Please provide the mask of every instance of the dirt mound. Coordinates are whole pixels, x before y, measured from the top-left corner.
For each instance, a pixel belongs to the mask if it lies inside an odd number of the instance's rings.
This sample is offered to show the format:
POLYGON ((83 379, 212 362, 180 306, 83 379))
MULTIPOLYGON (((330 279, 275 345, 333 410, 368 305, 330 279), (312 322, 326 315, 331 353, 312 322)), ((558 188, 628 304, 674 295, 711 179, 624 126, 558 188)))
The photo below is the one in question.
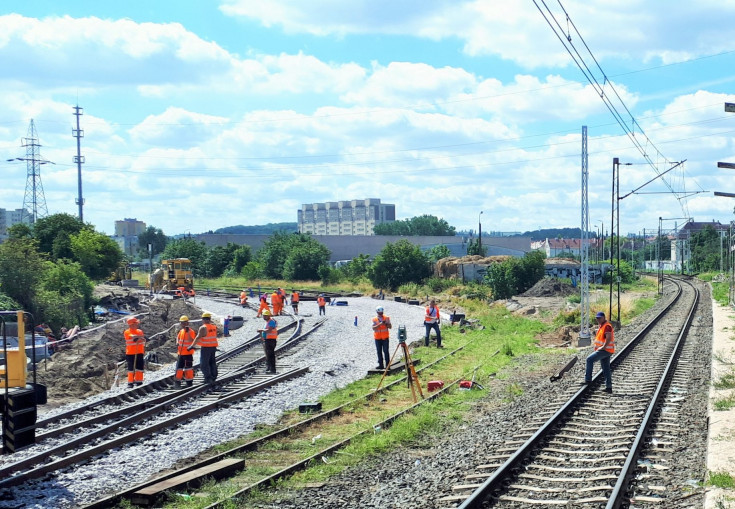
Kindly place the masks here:
POLYGON ((459 257, 449 257, 438 260, 434 266, 435 275, 446 278, 458 277, 459 269, 459 265, 466 264, 489 265, 493 263, 499 263, 512 257, 507 255, 484 257, 477 255, 468 255, 470 256, 459 257))
POLYGON ((548 278, 543 278, 531 288, 519 296, 526 297, 540 297, 563 296, 569 296, 578 293, 578 289, 574 288, 571 284, 557 280, 548 278))
MULTIPOLYGON (((88 397, 108 389, 115 383, 115 376, 117 371, 119 383, 126 383, 126 368, 123 364, 119 369, 117 364, 125 360, 125 348, 123 332, 127 327, 124 319, 116 321, 105 323, 103 327, 83 335, 71 343, 65 350, 55 353, 45 366, 40 362, 37 376, 39 382, 48 386, 49 403, 62 402, 88 397)), ((172 362, 176 357, 175 338, 179 317, 185 314, 199 317, 200 309, 182 300, 156 300, 149 304, 149 314, 140 316, 141 328, 149 339, 146 344, 146 352, 151 352, 158 361, 154 363, 147 363, 146 369, 156 369, 158 363, 172 362)), ((142 305, 140 313, 147 309, 142 305)))

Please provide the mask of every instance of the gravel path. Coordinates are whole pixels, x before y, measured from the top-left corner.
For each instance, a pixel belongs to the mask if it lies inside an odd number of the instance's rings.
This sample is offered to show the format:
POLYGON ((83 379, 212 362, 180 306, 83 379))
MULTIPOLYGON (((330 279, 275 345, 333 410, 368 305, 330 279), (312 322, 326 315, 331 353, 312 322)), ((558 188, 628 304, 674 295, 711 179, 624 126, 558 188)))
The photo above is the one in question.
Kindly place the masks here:
MULTIPOLYGON (((223 410, 213 412, 194 421, 126 447, 120 448, 85 465, 66 470, 51 480, 36 481, 0 492, 0 508, 16 507, 57 508, 77 507, 123 487, 143 480, 215 445, 251 433, 257 424, 274 424, 285 410, 296 408, 302 402, 313 400, 366 375, 377 363, 370 322, 377 304, 383 305, 394 326, 393 338, 399 325, 405 325, 410 342, 424 336, 423 307, 366 298, 340 298, 348 302, 347 306, 326 306, 327 323, 297 347, 277 360, 295 367, 309 366, 310 372, 303 377, 279 385, 223 410)), ((221 338, 220 348, 225 350, 253 336, 264 321, 255 317, 255 311, 204 297, 197 297, 197 305, 215 315, 215 321, 228 314, 244 316, 247 320, 242 328, 232 332, 230 338, 221 338)), ((319 318, 316 302, 305 302, 300 305, 301 315, 306 318, 306 329, 319 318)), ((158 371, 146 373, 146 381, 161 378, 174 373, 174 365, 169 365, 158 371)), ((95 400, 125 389, 119 387, 90 399, 95 400)), ((49 416, 70 407, 65 406, 48 413, 49 416)))

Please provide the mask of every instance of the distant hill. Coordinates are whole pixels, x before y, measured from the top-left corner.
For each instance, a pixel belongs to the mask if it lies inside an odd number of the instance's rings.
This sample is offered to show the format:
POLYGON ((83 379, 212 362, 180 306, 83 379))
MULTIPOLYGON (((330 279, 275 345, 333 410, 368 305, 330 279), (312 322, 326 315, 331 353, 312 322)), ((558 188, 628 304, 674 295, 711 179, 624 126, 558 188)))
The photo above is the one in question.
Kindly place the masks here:
POLYGON ((271 234, 277 231, 293 232, 298 231, 298 222, 284 222, 282 223, 269 223, 265 225, 251 225, 247 226, 243 225, 230 226, 221 228, 214 231, 217 234, 271 234))

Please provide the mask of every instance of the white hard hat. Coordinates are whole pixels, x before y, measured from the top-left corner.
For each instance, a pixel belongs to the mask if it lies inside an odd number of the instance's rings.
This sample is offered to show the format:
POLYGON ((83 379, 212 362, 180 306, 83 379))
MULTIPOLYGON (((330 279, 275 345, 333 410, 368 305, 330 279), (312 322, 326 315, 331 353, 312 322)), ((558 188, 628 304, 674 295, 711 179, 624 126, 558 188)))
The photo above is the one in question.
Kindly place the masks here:
POLYGON ((384 308, 382 306, 378 306, 376 309, 377 314, 378 313, 380 313, 384 312, 384 308))

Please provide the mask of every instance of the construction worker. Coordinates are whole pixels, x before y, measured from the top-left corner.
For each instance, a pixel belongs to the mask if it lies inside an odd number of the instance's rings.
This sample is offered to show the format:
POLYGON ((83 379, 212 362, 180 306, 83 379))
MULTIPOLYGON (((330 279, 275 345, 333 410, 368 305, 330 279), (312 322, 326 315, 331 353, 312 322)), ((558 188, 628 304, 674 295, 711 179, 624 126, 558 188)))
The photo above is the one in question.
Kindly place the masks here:
POLYGON ((127 374, 128 388, 143 385, 144 371, 145 336, 143 331, 139 327, 140 322, 136 317, 132 317, 127 320, 128 328, 124 332, 126 347, 127 374))
POLYGON ((295 290, 292 290, 291 303, 291 304, 294 314, 298 314, 298 307, 300 298, 300 294, 295 290))
POLYGON ((243 289, 240 294, 240 304, 243 308, 247 306, 247 302, 248 296, 246 290, 243 289))
POLYGON ((428 307, 426 307, 424 323, 425 327, 425 346, 429 347, 430 337, 430 333, 432 329, 436 332, 437 344, 437 348, 442 348, 441 340, 440 321, 440 314, 439 309, 436 305, 435 300, 431 299, 428 307))
POLYGON ((227 315, 223 320, 223 336, 226 337, 230 337, 229 330, 229 326, 232 318, 231 315, 227 315))
POLYGON ((276 374, 276 364, 275 351, 278 335, 278 325, 276 321, 268 310, 263 311, 263 318, 266 323, 264 329, 260 330, 263 343, 266 360, 266 374, 276 374))
POLYGON ((193 344, 196 334, 189 326, 189 320, 188 316, 184 315, 179 318, 180 328, 177 337, 177 351, 178 355, 174 386, 180 389, 182 379, 185 379, 187 388, 192 386, 194 377, 193 362, 193 352, 194 354, 193 344))
POLYGON ((390 361, 389 350, 389 331, 392 327, 389 316, 384 315, 384 308, 379 305, 376 309, 377 316, 372 319, 372 326, 377 354, 378 362, 378 366, 375 368, 380 370, 385 369, 390 361))
POLYGON ((192 348, 197 344, 201 347, 200 364, 205 383, 211 384, 215 382, 218 374, 215 358, 216 350, 218 346, 217 333, 217 327, 211 323, 212 314, 205 311, 202 315, 202 325, 198 330, 197 334, 192 344, 192 348))
POLYGON ((324 297, 324 294, 320 294, 317 299, 317 303, 319 308, 319 315, 325 315, 326 313, 325 311, 326 301, 324 297))
POLYGON ((271 296, 272 314, 276 316, 280 315, 283 305, 281 295, 279 290, 274 290, 271 296))
POLYGON ((264 294, 260 296, 260 305, 258 310, 257 317, 261 317, 263 312, 266 310, 271 314, 271 310, 267 302, 267 298, 265 294, 264 294))
POLYGON ((596 319, 599 327, 596 333, 594 344, 594 352, 587 357, 586 362, 586 368, 584 384, 589 384, 592 379, 592 372, 594 363, 599 359, 600 362, 606 387, 604 392, 612 393, 612 383, 610 361, 611 356, 615 353, 614 334, 614 330, 612 324, 606 320, 605 313, 600 311, 596 315, 596 319))

